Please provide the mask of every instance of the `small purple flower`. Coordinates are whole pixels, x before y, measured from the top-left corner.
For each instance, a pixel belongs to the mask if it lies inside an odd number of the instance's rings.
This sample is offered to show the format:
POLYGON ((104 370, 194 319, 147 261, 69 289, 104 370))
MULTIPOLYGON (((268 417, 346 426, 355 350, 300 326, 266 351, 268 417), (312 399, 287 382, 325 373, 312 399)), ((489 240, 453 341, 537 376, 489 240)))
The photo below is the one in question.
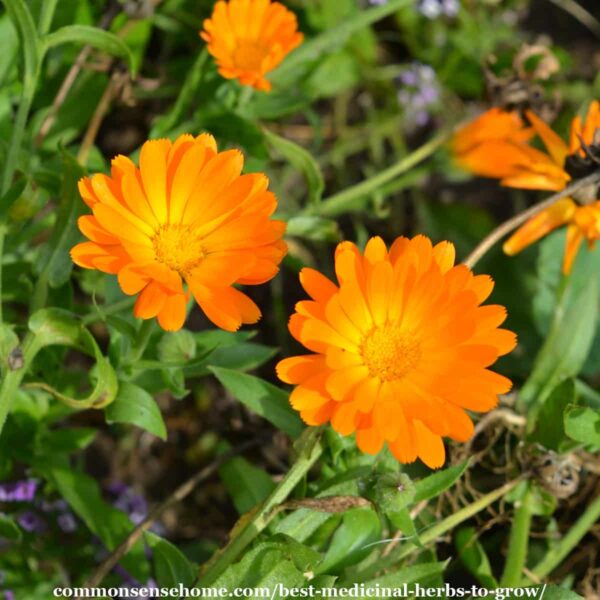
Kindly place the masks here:
POLYGON ((28 502, 34 500, 38 485, 37 481, 31 479, 20 481, 0 484, 0 502, 28 502))
POLYGON ((433 20, 441 16, 453 17, 457 15, 460 9, 460 4, 459 0, 418 0, 417 8, 420 13, 426 17, 433 20))
POLYGON ((4 593, 4 600, 14 600, 17 598, 12 590, 5 590, 4 593))
POLYGON ((407 67, 397 78, 399 89, 397 94, 398 102, 404 109, 408 127, 415 126, 422 127, 430 121, 430 109, 440 101, 440 90, 434 69, 430 66, 416 62, 407 67))
POLYGON ((134 524, 138 524, 144 520, 148 513, 148 506, 146 500, 141 496, 137 494, 130 488, 119 482, 116 482, 109 485, 106 489, 114 496, 113 504, 116 508, 126 513, 134 524))
POLYGON ((57 517, 57 522, 62 531, 66 533, 71 533, 77 529, 77 523, 72 513, 68 512, 64 512, 57 517))
POLYGON ((46 528, 46 523, 35 513, 31 511, 26 511, 17 516, 17 521, 19 524, 25 531, 37 533, 42 533, 46 528))

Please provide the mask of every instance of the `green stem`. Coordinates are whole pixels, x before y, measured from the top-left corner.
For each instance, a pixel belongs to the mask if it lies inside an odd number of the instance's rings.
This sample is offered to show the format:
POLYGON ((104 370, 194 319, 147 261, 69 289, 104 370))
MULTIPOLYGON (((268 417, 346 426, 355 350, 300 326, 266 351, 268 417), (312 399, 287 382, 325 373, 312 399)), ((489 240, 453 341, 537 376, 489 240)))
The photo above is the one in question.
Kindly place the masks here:
POLYGON ((46 305, 48 293, 48 275, 45 269, 38 277, 33 292, 30 304, 30 314, 32 314, 46 305))
POLYGON ((343 212, 355 202, 365 196, 370 194, 399 176, 433 154, 449 140, 452 131, 444 131, 393 165, 373 176, 322 201, 319 205, 307 207, 306 213, 318 214, 322 216, 334 216, 343 212))
MULTIPOLYGON (((433 542, 454 529, 461 523, 483 510, 512 490, 523 478, 517 478, 479 498, 475 501, 447 517, 419 534, 419 540, 423 546, 433 542)), ((399 561, 420 550, 410 541, 386 555, 379 558, 377 562, 353 573, 349 583, 365 581, 371 578, 381 571, 399 564, 399 561)))
POLYGON ((276 513, 274 509, 286 500, 297 485, 321 455, 323 449, 319 440, 320 428, 308 428, 298 441, 303 444, 303 448, 297 460, 285 476, 256 512, 241 518, 249 519, 245 525, 235 532, 227 545, 219 552, 204 566, 200 575, 200 581, 203 588, 212 585, 217 579, 240 555, 244 550, 267 526, 276 513))
POLYGON ((176 126, 184 120, 184 114, 193 101, 195 93, 203 79, 205 65, 207 64, 209 55, 206 48, 199 53, 181 89, 178 97, 171 111, 161 119, 157 121, 151 132, 151 138, 162 137, 166 135, 176 126))
POLYGON ((26 80, 24 84, 21 100, 18 109, 6 157, 5 162, 0 191, 0 196, 4 196, 7 192, 11 185, 21 147, 22 140, 24 135, 27 119, 33 100, 35 88, 35 81, 30 81, 26 80))
POLYGON ((142 357, 154 330, 154 319, 143 320, 138 332, 137 338, 130 352, 125 364, 133 365, 142 357))
POLYGON ((15 395, 20 385, 23 378, 35 356, 41 347, 32 333, 29 333, 25 338, 22 345, 23 357, 23 364, 20 368, 13 370, 8 363, 3 365, 3 377, 0 386, 0 434, 1 434, 6 418, 15 395))
MULTIPOLYGON (((564 537, 554 546, 550 550, 540 562, 535 567, 531 569, 531 574, 537 579, 541 580, 548 576, 570 553, 578 544, 591 528, 600 518, 600 496, 597 496, 591 503, 582 515, 575 523, 564 537)), ((521 585, 526 585, 531 583, 530 579, 526 577, 521 581, 521 585)))
POLYGON ((107 306, 103 307, 98 306, 95 312, 85 315, 82 319, 83 325, 88 325, 95 322, 104 320, 106 316, 117 313, 132 307, 135 302, 135 298, 129 297, 107 306))
POLYGON ((520 503, 516 508, 513 523, 511 529, 506 562, 500 584, 503 587, 517 587, 521 579, 526 563, 532 516, 531 503, 531 490, 528 488, 520 503))
POLYGON ((47 34, 50 29, 54 15, 58 0, 44 0, 41 7, 40 11, 40 15, 38 21, 38 31, 41 36, 47 34))

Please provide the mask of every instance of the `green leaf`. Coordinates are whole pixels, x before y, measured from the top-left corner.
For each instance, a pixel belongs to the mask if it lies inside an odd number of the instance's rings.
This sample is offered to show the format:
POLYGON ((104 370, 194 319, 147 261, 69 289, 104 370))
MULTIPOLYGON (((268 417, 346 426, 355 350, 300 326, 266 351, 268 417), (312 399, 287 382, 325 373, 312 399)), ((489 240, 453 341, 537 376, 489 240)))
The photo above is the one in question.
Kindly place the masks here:
POLYGON ((331 28, 307 41, 297 48, 274 72, 270 79, 277 88, 292 72, 319 60, 344 45, 350 36, 359 31, 411 4, 415 0, 389 0, 386 4, 366 9, 348 18, 331 28))
POLYGON ((187 588, 192 586, 196 576, 196 569, 177 547, 166 540, 151 532, 145 532, 145 538, 153 553, 156 579, 159 587, 168 588, 175 588, 180 584, 187 588))
POLYGON ((92 26, 75 24, 62 27, 57 30, 42 37, 41 41, 45 50, 67 43, 72 43, 86 45, 90 45, 99 50, 107 54, 121 58, 125 60, 131 72, 134 72, 135 65, 133 56, 128 46, 116 35, 107 31, 92 26))
POLYGON ((224 588, 231 592, 237 588, 247 587, 272 589, 279 584, 289 589, 303 587, 306 582, 304 572, 313 569, 321 556, 309 548, 298 544, 274 540, 259 544, 245 554, 241 561, 229 567, 211 586, 214 589, 224 588))
POLYGON ((37 268, 38 276, 47 277, 49 285, 54 288, 59 287, 69 280, 73 267, 73 262, 70 256, 70 250, 81 237, 76 226, 77 219, 83 212, 85 205, 77 192, 77 181, 84 175, 84 171, 75 158, 63 151, 63 178, 54 229, 50 238, 44 247, 44 251, 40 253, 37 268))
POLYGON ((471 574, 479 581, 481 585, 487 588, 494 589, 499 585, 494 577, 488 557, 483 547, 478 540, 477 535, 477 530, 473 527, 463 527, 458 530, 455 537, 455 545, 460 559, 471 574))
POLYGON ((191 360, 196 356, 196 340, 193 333, 183 329, 176 332, 168 332, 163 335, 157 347, 159 359, 162 361, 174 363, 184 363, 191 360))
POLYGON ((107 423, 131 423, 143 429, 164 440, 167 436, 166 428, 160 410, 153 397, 142 388, 131 383, 121 381, 117 396, 111 404, 106 408, 105 413, 107 423))
POLYGON ((337 221, 323 217, 306 215, 291 217, 287 222, 286 235, 300 237, 306 239, 317 241, 338 242, 342 236, 337 221))
POLYGON ((0 362, 3 373, 6 368, 9 356, 19 344, 19 340, 13 329, 13 326, 3 323, 0 326, 0 362))
MULTIPOLYGON (((418 583, 422 584, 427 580, 433 576, 443 573, 448 563, 446 560, 445 562, 433 562, 413 565, 396 570, 368 581, 364 583, 365 589, 382 588, 389 587, 393 589, 397 589, 399 584, 413 584, 418 583)), ((384 596, 377 596, 382 598, 384 596)))
POLYGON ((245 514, 261 502, 265 500, 276 486, 272 478, 262 469, 253 465, 240 456, 228 461, 220 467, 219 474, 229 493, 239 514, 245 514))
POLYGON ((578 442, 596 446, 600 446, 600 411, 587 407, 571 404, 566 407, 564 414, 564 427, 566 435, 578 442))
POLYGON ((531 440, 539 443, 545 447, 558 452, 565 439, 565 425, 563 416, 567 405, 575 403, 575 385, 573 379, 568 379, 556 387, 543 403, 537 416, 534 430, 531 436, 531 440))
MULTIPOLYGON (((275 527, 275 531, 291 537, 300 542, 307 540, 319 527, 332 518, 331 514, 323 512, 319 512, 306 508, 301 508, 284 517, 275 527)), ((340 482, 339 481, 331 482, 318 492, 315 498, 321 498, 331 496, 340 496, 359 495, 359 479, 364 476, 368 476, 369 470, 365 468, 361 468, 354 471, 348 472, 344 475, 346 479, 340 482)))
POLYGON ((587 284, 570 303, 573 283, 569 280, 562 300, 556 308, 554 321, 547 339, 537 357, 531 374, 519 394, 519 401, 521 405, 541 404, 556 386, 565 380, 578 374, 585 361, 593 341, 598 313, 598 280, 597 273, 592 273, 587 284))
POLYGON ((18 33, 21 40, 25 71, 25 79, 26 85, 31 85, 35 79, 35 75, 38 69, 42 56, 40 42, 35 24, 30 11, 26 3, 22 0, 4 0, 7 11, 18 33))
POLYGON ((539 595, 536 593, 536 598, 540 598, 543 590, 543 600, 584 600, 584 597, 566 588, 556 585, 549 584, 551 585, 545 585, 536 589, 539 595))
POLYGON ((468 460, 455 466, 434 473, 416 482, 415 486, 414 504, 436 497, 449 488, 462 476, 468 466, 469 462, 468 460))
POLYGON ((20 529, 14 521, 8 516, 4 514, 0 513, 0 539, 3 539, 13 541, 20 541, 22 537, 22 533, 20 529))
POLYGON ((229 392, 252 411, 264 418, 293 438, 298 437, 305 427, 298 415, 291 407, 286 393, 273 385, 259 378, 227 369, 215 367, 208 368, 229 392))
MULTIPOLYGON (((47 462, 41 460, 36 466, 38 470, 51 482, 77 515, 83 520, 92 533, 96 535, 105 545, 109 551, 113 550, 130 534, 134 526, 126 515, 103 500, 97 481, 84 473, 73 469, 67 464, 55 464, 51 459, 47 462)), ((120 561, 124 568, 141 581, 147 581, 149 569, 142 542, 138 541, 120 561)))
POLYGON ((334 535, 322 563, 318 565, 316 573, 327 573, 334 574, 338 573, 346 567, 358 563, 373 550, 368 545, 379 540, 381 532, 381 522, 376 512, 370 508, 359 508, 347 511, 344 515, 341 523, 334 535))
POLYGON ((35 335, 35 344, 39 347, 55 345, 61 345, 73 347, 95 358, 96 364, 94 371, 96 382, 93 391, 84 399, 73 399, 44 384, 39 385, 44 390, 58 398, 65 403, 77 409, 90 407, 101 408, 111 403, 117 395, 118 383, 115 371, 109 361, 102 353, 91 333, 68 311, 56 308, 38 310, 29 318, 29 328, 35 335))
POLYGON ((78 450, 84 449, 93 441, 99 431, 94 428, 73 427, 66 429, 50 430, 44 429, 36 441, 37 452, 41 454, 46 453, 70 454, 78 450))
POLYGON ((318 205, 320 203, 323 191, 325 186, 323 176, 316 161, 308 151, 297 144, 280 136, 265 128, 264 131, 265 136, 270 145, 296 168, 302 172, 306 180, 308 191, 308 204, 318 205))

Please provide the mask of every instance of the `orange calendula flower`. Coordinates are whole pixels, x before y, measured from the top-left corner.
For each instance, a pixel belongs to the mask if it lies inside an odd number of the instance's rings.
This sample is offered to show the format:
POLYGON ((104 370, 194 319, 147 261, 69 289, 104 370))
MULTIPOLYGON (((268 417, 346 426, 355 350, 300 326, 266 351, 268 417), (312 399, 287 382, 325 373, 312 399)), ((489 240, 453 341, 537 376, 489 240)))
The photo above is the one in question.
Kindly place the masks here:
POLYGON ((455 253, 453 244, 445 241, 433 247, 428 237, 418 236, 411 239, 399 237, 388 250, 380 237, 373 237, 362 255, 353 243, 345 242, 338 245, 335 256, 337 285, 315 270, 306 268, 301 271, 300 281, 311 299, 299 302, 289 324, 291 334, 313 353, 284 359, 276 366, 280 380, 296 385, 289 400, 308 425, 317 425, 330 421, 333 428, 342 435, 356 434, 357 445, 363 452, 375 454, 386 444, 400 462, 409 463, 418 457, 431 468, 440 467, 446 459, 442 436, 465 442, 473 435, 473 424, 466 411, 486 412, 496 406, 498 395, 509 392, 511 381, 488 369, 498 357, 511 351, 516 343, 515 334, 498 326, 506 319, 506 309, 498 305, 481 306, 492 290, 494 284, 488 275, 475 276, 465 265, 454 266, 455 253))
POLYGON ((534 131, 526 125, 517 111, 506 111, 499 108, 492 108, 458 130, 454 135, 451 141, 451 151, 458 165, 468 171, 481 176, 495 178, 502 178, 512 174, 520 158, 515 154, 521 151, 521 147, 534 135, 534 131))
POLYGON ((268 92, 271 88, 271 84, 266 78, 266 74, 278 66, 288 53, 300 45, 303 39, 302 33, 298 32, 296 16, 282 4, 268 0, 219 0, 215 5, 211 18, 204 21, 201 37, 207 42, 209 51, 216 60, 220 74, 227 79, 238 79, 241 84, 250 86, 268 92))
POLYGON ((256 323, 262 314, 255 303, 232 285, 239 284, 255 285, 271 280, 287 250, 282 238, 285 228, 284 222, 269 219, 278 204, 275 197, 268 189, 268 180, 264 174, 241 174, 244 156, 237 150, 218 152, 214 138, 206 133, 196 137, 182 134, 174 143, 164 138, 143 143, 138 167, 126 156, 113 158, 111 175, 97 174, 79 181, 79 192, 93 214, 80 217, 78 223, 80 230, 90 241, 78 244, 71 251, 72 260, 79 266, 117 275, 120 286, 125 294, 137 296, 133 314, 142 319, 156 318, 164 330, 179 330, 185 321, 187 303, 191 294, 210 320, 221 328, 234 331, 243 323, 256 323))
MULTIPOLYGON (((600 102, 594 101, 590 106, 584 122, 578 115, 572 122, 569 145, 565 142, 543 121, 532 112, 527 112, 527 118, 547 149, 547 154, 524 145, 519 164, 510 175, 502 179, 502 185, 518 188, 561 191, 573 177, 584 177, 599 167, 586 152, 590 150, 597 153, 600 146, 600 102)), ((569 273, 581 243, 585 239, 591 248, 600 237, 600 202, 597 197, 597 188, 590 190, 575 198, 563 198, 528 221, 507 240, 503 247, 506 254, 513 255, 562 225, 568 225, 566 248, 563 264, 563 273, 569 273)))

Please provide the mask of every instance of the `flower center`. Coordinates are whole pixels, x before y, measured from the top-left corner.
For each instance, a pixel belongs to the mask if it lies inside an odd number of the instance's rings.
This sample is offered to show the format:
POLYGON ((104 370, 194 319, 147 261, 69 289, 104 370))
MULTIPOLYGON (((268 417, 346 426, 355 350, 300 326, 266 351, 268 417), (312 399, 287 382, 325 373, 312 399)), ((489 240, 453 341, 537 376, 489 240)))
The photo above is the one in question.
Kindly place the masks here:
POLYGON ((384 381, 391 381, 400 379, 416 366, 421 356, 420 344, 413 332, 403 331, 394 325, 388 324, 380 327, 375 327, 366 335, 361 344, 360 351, 365 364, 372 376, 384 381))
POLYGON ((249 71, 260 71, 263 60, 267 54, 267 49, 263 46, 254 42, 242 42, 236 47, 233 58, 236 65, 239 69, 249 71))
POLYGON ((189 227, 181 225, 162 225, 152 239, 156 260, 164 264, 171 269, 183 275, 188 273, 201 262, 205 255, 201 242, 192 232, 189 227))

